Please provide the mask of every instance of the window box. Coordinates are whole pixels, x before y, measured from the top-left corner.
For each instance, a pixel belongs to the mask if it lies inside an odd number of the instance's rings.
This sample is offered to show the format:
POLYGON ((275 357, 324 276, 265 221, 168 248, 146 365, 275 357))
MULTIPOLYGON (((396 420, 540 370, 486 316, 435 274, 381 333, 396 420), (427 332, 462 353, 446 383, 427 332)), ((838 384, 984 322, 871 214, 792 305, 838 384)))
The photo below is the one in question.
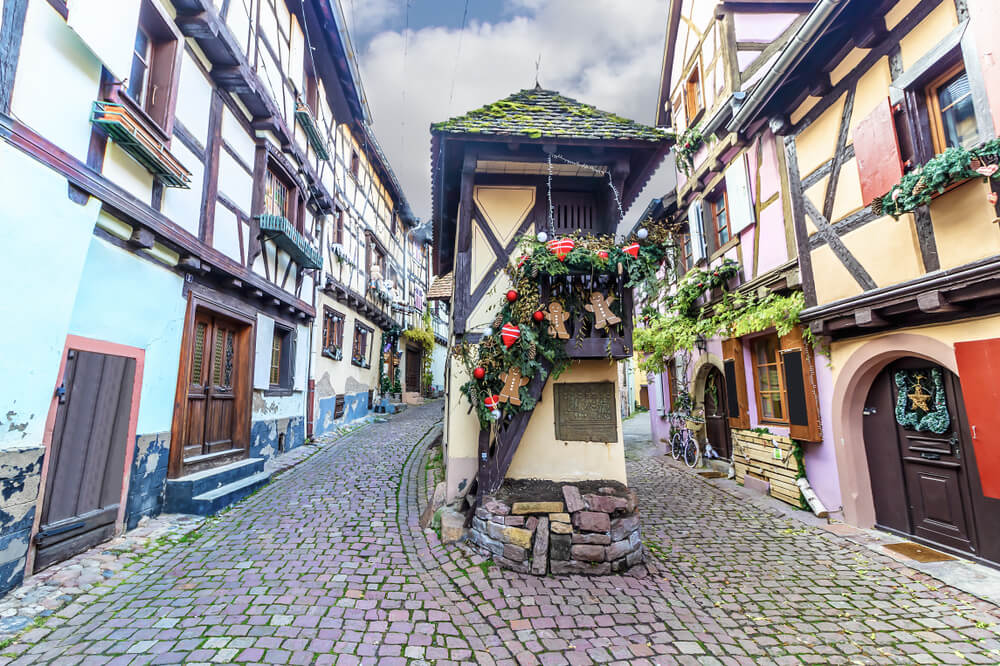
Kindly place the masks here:
POLYGON ((108 136, 166 186, 189 189, 191 174, 143 124, 121 103, 102 101, 94 101, 92 109, 91 122, 101 127, 108 136))
POLYGON ((320 251, 308 243, 303 235, 295 229, 289 220, 282 216, 263 214, 257 216, 261 236, 266 240, 272 240, 281 249, 287 252, 303 269, 318 269, 323 265, 320 251))
POLYGON ((302 127, 306 135, 310 145, 318 157, 322 160, 329 161, 329 154, 327 146, 317 127, 311 111, 308 105, 300 101, 296 104, 295 117, 302 127))

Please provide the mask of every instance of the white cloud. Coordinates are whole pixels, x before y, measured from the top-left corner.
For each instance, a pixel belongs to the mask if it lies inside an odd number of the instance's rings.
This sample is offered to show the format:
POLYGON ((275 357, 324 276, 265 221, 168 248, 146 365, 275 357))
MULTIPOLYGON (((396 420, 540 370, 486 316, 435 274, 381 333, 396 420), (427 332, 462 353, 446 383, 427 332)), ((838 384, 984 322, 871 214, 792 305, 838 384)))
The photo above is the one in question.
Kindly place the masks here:
POLYGON ((403 14, 400 0, 342 0, 341 4, 353 39, 363 40, 365 36, 398 21, 398 18, 403 14))
MULTIPOLYGON (((640 122, 653 122, 666 22, 666 4, 660 0, 635 0, 625 3, 596 0, 519 0, 527 14, 493 24, 471 21, 461 35, 461 54, 456 61, 460 31, 435 27, 409 33, 404 61, 402 33, 389 31, 374 36, 360 62, 376 131, 414 209, 420 218, 430 217, 430 124, 465 112, 535 85, 535 61, 541 54, 540 85, 640 122)), ((650 196, 659 196, 663 191, 645 192, 633 207, 631 218, 644 208, 650 196)))

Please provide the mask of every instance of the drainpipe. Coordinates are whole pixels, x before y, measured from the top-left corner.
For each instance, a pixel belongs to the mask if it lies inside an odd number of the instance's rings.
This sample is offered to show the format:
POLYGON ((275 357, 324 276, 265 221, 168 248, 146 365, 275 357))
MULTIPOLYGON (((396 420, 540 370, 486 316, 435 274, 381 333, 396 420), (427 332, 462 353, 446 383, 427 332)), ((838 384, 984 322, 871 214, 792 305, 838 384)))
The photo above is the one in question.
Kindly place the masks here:
POLYGON ((764 77, 754 86, 753 90, 727 125, 727 130, 734 133, 739 131, 747 120, 767 102, 773 89, 790 68, 794 66, 807 48, 812 44, 825 25, 850 0, 821 0, 809 13, 805 21, 782 49, 780 56, 764 77))

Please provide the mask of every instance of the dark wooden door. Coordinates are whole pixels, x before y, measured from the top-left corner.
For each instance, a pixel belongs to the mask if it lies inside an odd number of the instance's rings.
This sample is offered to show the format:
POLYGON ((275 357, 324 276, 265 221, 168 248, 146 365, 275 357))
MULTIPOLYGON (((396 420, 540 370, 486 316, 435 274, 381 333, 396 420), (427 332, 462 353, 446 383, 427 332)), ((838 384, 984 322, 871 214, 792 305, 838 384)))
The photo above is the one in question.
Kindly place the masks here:
POLYGON ((964 421, 961 391, 956 377, 946 369, 921 359, 904 359, 890 365, 878 375, 870 391, 864 414, 864 435, 878 525, 953 549, 976 553, 976 535, 969 483, 969 474, 975 462, 966 454, 970 448, 964 421), (948 426, 940 433, 899 423, 896 406, 901 403, 917 415, 933 410, 939 391, 947 404, 948 426), (935 376, 940 377, 940 390, 936 386, 935 376))
POLYGON ((238 325, 228 320, 200 311, 196 316, 192 338, 183 448, 185 466, 197 465, 204 460, 217 458, 234 451, 235 403, 234 384, 239 373, 237 365, 238 325))
POLYGON ((649 394, 648 385, 641 385, 639 391, 639 402, 642 407, 648 410, 649 408, 649 394))
POLYGON ((406 351, 406 391, 411 392, 420 392, 421 366, 421 351, 413 347, 407 346, 406 351))
POLYGON ((62 388, 66 392, 59 398, 51 443, 39 532, 35 535, 36 551, 34 566, 35 572, 114 536, 125 472, 124 465, 128 443, 128 431, 136 366, 133 358, 70 349, 67 354, 62 388))
POLYGON ((719 457, 730 460, 732 451, 731 434, 728 422, 728 413, 726 407, 726 389, 722 373, 713 366, 709 371, 705 381, 704 401, 706 425, 706 432, 709 442, 719 457))

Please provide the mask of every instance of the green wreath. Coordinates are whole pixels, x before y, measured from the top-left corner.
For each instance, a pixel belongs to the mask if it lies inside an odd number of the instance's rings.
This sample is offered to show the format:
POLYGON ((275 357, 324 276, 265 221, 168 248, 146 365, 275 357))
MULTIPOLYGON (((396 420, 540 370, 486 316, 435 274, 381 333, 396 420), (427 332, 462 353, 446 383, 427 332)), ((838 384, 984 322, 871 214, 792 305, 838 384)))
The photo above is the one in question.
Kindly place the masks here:
POLYGON ((909 406, 913 392, 919 395, 925 390, 917 376, 926 376, 923 371, 908 371, 902 370, 895 373, 894 381, 897 387, 897 396, 895 410, 895 416, 898 424, 905 428, 923 432, 927 431, 943 435, 950 427, 950 418, 946 403, 941 370, 933 367, 930 372, 933 385, 933 409, 928 411, 920 408, 914 403, 913 408, 909 406))

